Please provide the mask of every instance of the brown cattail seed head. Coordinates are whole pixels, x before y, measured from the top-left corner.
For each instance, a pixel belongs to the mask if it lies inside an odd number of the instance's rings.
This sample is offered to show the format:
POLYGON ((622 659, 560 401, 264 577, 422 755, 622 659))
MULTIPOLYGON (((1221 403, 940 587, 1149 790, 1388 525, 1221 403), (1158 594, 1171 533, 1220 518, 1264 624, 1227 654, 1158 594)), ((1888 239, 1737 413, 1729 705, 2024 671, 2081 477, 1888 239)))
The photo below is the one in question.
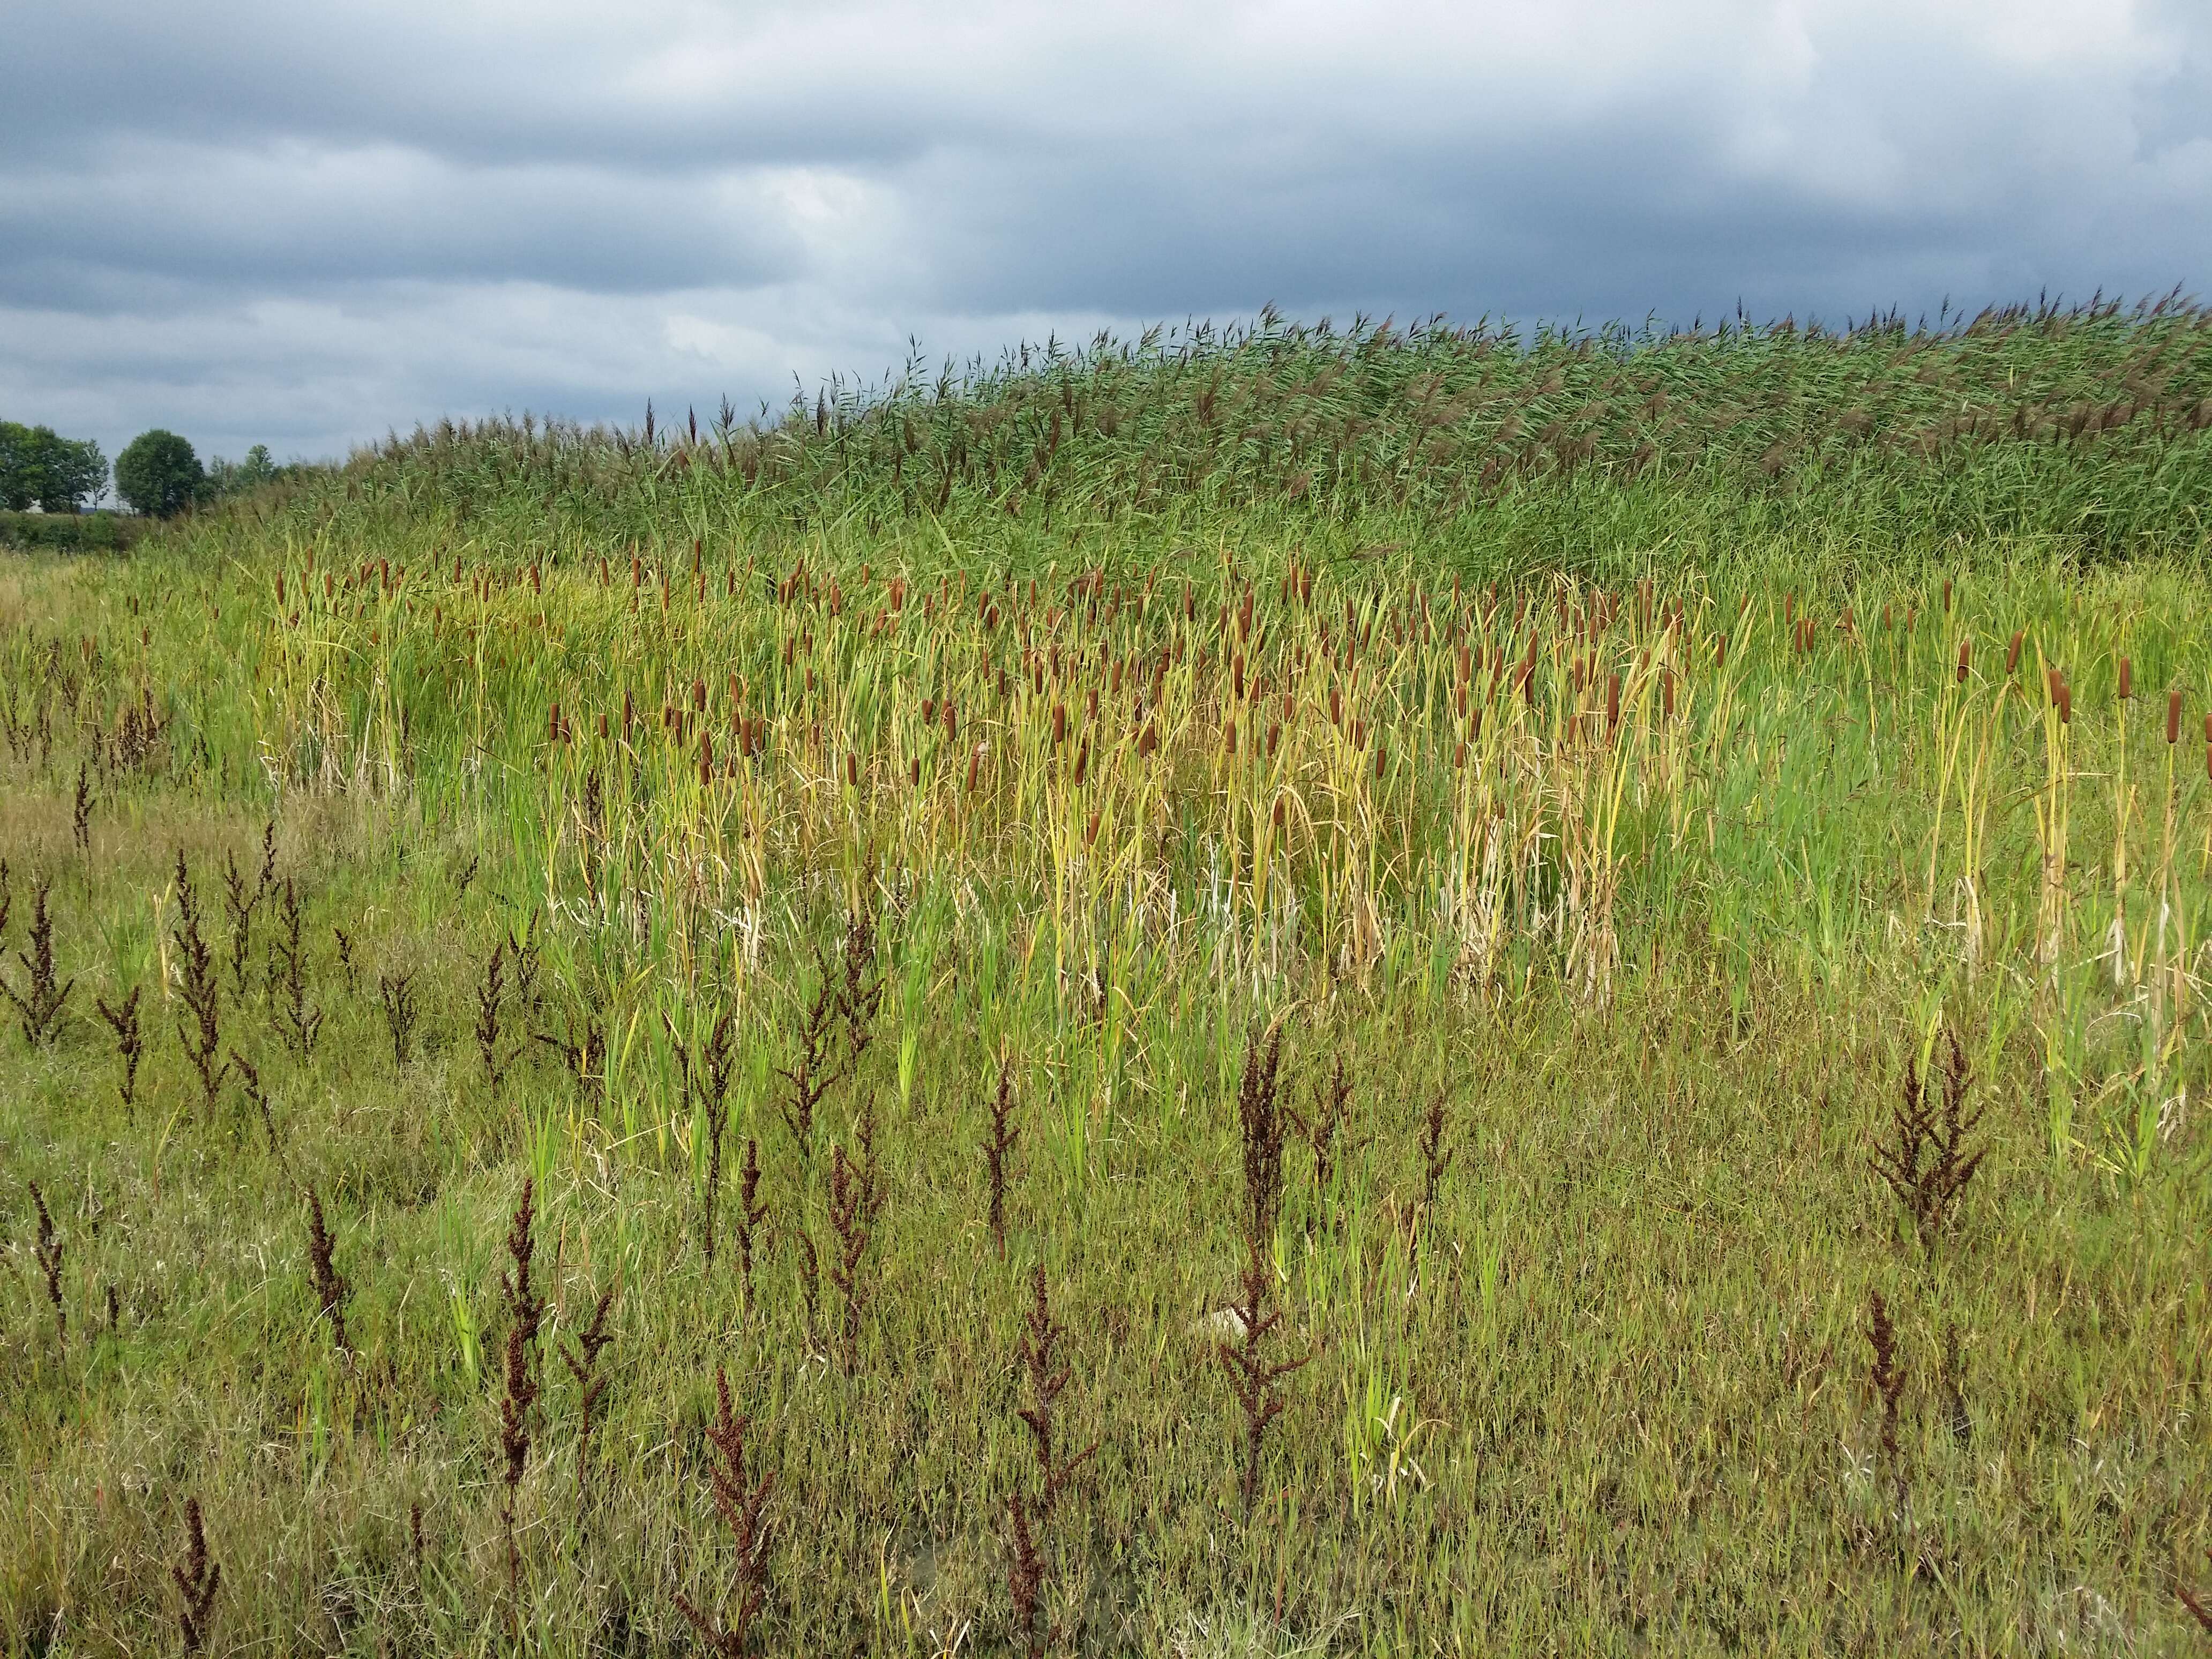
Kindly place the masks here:
POLYGON ((1960 645, 1955 673, 1957 683, 1964 684, 1969 678, 1971 655, 1971 642, 1962 639, 1960 645))
POLYGON ((2182 707, 2182 696, 2179 689, 2169 691, 2166 726, 2166 741, 2170 746, 2178 741, 2182 707))
POLYGON ((2024 644, 2024 631, 2015 631, 2009 643, 2006 658, 2005 672, 2008 678, 2015 670, 2024 644))
POLYGON ((2118 675, 2118 696, 2124 700, 2130 700, 2132 696, 2131 659, 2124 655, 2120 659, 2118 675))

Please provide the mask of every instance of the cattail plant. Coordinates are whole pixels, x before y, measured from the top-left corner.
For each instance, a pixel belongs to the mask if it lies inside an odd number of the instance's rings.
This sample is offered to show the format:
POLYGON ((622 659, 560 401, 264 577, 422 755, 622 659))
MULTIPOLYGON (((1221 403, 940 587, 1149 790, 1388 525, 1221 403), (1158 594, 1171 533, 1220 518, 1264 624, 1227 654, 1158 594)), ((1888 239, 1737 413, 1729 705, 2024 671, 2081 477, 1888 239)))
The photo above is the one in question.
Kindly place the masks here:
POLYGON ((35 887, 28 950, 16 952, 27 975, 21 990, 0 979, 0 991, 16 1009, 25 1040, 33 1047, 46 1046, 54 1034, 58 1022, 75 984, 74 977, 66 983, 59 982, 52 949, 52 925, 48 902, 51 880, 42 876, 35 887))
POLYGON ((33 1257, 43 1278, 46 1294, 53 1312, 58 1346, 67 1348, 67 1317, 61 1279, 64 1249, 58 1236, 48 1207, 37 1182, 28 1183, 37 1221, 33 1257))
POLYGON ((1965 1109, 1971 1073, 1956 1034, 1946 1029, 1948 1052, 1942 1079, 1940 1102, 1930 1079, 1909 1060, 1899 1098, 1891 1113, 1889 1141, 1876 1147, 1870 1158, 1873 1168, 1900 1201, 1924 1249, 1933 1251, 1941 1235, 1955 1218, 1966 1188, 1978 1169, 1985 1149, 1967 1150, 1966 1142, 1981 1121, 1982 1111, 1965 1109))
POLYGON ((220 1060, 222 1050, 219 1028, 221 988, 213 956, 202 934, 196 896, 185 855, 179 851, 174 879, 178 916, 172 935, 179 967, 180 1009, 177 1028, 179 1042, 202 1085, 204 1113, 211 1115, 228 1067, 220 1060))
POLYGON ((511 1267, 501 1273, 501 1291, 509 1324, 503 1352, 501 1444, 503 1456, 501 1515, 511 1621, 519 1636, 521 1604, 521 1565, 516 1531, 519 1489, 525 1474, 531 1444, 531 1412, 539 1392, 533 1369, 533 1354, 544 1305, 532 1287, 534 1195, 532 1181, 526 1176, 506 1243, 511 1267))
POLYGON ((1274 1288, 1273 1242, 1280 1201, 1281 1159, 1286 1119, 1279 1099, 1280 1024, 1249 1040, 1238 1095, 1246 1191, 1243 1214, 1245 1254, 1238 1299, 1231 1309, 1239 1333, 1238 1340, 1220 1342, 1218 1354, 1244 1418, 1242 1504, 1248 1519, 1256 1500, 1261 1455, 1267 1430, 1286 1407, 1277 1384, 1307 1363, 1310 1354, 1283 1361, 1271 1358, 1268 1340, 1283 1317, 1281 1309, 1271 1306, 1274 1288))
POLYGON ((324 1210, 318 1194, 311 1187, 307 1192, 308 1221, 310 1271, 321 1315, 330 1322, 334 1346, 343 1353, 352 1354, 346 1322, 345 1305, 350 1293, 350 1285, 334 1264, 335 1240, 326 1226, 324 1210))
POLYGON ((726 1372, 719 1364, 716 1370, 717 1411, 707 1436, 714 1456, 709 1467, 712 1502, 732 1542, 730 1577, 717 1611, 702 1607, 679 1588, 674 1604, 709 1648, 722 1659, 738 1659, 766 1601, 766 1557, 771 1533, 764 1512, 775 1480, 771 1472, 753 1479, 745 1462, 750 1416, 734 1413, 726 1372))
POLYGON ((186 1553, 183 1562, 171 1565, 170 1574, 182 1605, 178 1616, 184 1654, 195 1655, 203 1650, 210 1629, 213 1605, 222 1580, 221 1566, 211 1560, 206 1541, 200 1504, 196 1497, 186 1499, 186 1553))
POLYGON ((1012 1121, 1014 1100, 1009 1062, 1002 1059, 995 1092, 990 1103, 991 1133, 983 1147, 988 1188, 988 1224, 1001 1261, 1006 1254, 1005 1217, 1008 1154, 1013 1148, 1019 1132, 1012 1121))
POLYGON ((135 1086, 143 1047, 139 1015, 141 988, 135 985, 118 1006, 111 1006, 104 998, 95 996, 95 1006, 101 1019, 113 1032, 123 1074, 117 1091, 127 1113, 135 1104, 135 1086))

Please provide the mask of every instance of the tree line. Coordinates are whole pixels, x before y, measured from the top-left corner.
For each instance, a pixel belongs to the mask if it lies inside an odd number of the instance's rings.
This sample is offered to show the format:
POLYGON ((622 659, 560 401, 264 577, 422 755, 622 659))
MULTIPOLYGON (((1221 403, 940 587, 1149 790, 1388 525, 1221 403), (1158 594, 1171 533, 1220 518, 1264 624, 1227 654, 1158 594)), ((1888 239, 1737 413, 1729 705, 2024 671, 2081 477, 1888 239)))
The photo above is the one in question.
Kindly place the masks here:
MULTIPOLYGON (((187 439, 157 428, 139 434, 117 456, 112 467, 113 490, 123 506, 142 515, 166 517, 274 482, 297 469, 275 463, 267 445, 255 444, 238 462, 215 456, 204 465, 187 439)), ((73 514, 95 507, 110 487, 110 465, 95 441, 63 437, 50 427, 0 420, 0 510, 73 514)))

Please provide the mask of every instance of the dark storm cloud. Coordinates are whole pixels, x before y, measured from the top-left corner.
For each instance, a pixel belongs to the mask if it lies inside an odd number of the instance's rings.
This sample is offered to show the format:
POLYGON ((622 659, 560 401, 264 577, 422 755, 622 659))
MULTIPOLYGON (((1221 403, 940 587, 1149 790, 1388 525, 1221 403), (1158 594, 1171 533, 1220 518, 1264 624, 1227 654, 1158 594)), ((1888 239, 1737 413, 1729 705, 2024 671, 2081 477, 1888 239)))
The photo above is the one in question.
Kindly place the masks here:
POLYGON ((94 179, 58 167, 15 169, 0 179, 0 301, 70 307, 82 283, 103 276, 145 276, 234 295, 283 294, 331 284, 404 278, 466 283, 541 279, 604 292, 655 291, 710 283, 750 284, 797 274, 803 260, 756 191, 732 187, 710 177, 628 174, 599 166, 460 166, 397 146, 334 152, 286 142, 246 153, 206 145, 118 143, 99 161, 94 179))
POLYGON ((2134 295, 2201 278, 2212 247, 2212 22, 2198 5, 2082 0, 1557 0, 1547 6, 1388 3, 1049 8, 1030 5, 441 3, 187 9, 84 0, 12 16, 0 112, 0 412, 118 440, 159 422, 215 447, 325 453, 418 419, 524 407, 635 420, 645 402, 776 399, 831 371, 873 377, 904 358, 909 332, 934 356, 1279 303, 1297 314, 1672 319, 1732 311, 1829 318, 2094 289, 2134 295))

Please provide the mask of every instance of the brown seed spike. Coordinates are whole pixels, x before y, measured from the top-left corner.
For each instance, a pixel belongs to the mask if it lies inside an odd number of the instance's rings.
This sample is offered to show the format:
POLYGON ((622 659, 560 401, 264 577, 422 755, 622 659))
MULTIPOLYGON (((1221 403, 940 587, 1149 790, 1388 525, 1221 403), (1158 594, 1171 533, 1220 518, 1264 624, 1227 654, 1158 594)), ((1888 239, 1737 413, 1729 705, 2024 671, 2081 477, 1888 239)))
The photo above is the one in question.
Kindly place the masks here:
POLYGON ((2169 691, 2166 726, 2166 741, 2170 747, 2178 741, 2182 710, 2182 694, 2177 688, 2169 691))
POLYGON ((2131 659, 2124 655, 2120 659, 2118 672, 2118 696, 2123 700, 2131 700, 2132 695, 2131 659))

